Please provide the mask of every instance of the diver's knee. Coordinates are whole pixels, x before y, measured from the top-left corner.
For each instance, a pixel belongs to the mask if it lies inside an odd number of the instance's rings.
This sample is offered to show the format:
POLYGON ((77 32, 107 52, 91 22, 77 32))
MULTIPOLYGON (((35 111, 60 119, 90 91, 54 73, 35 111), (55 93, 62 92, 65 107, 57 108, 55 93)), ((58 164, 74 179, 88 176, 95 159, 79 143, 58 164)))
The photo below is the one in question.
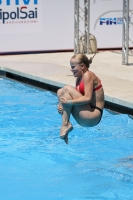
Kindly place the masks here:
POLYGON ((71 87, 72 86, 66 85, 63 87, 63 92, 69 92, 71 87))
POLYGON ((57 90, 57 96, 61 96, 63 88, 61 88, 57 90))
POLYGON ((67 85, 65 86, 64 87, 57 90, 57 96, 61 96, 69 92, 70 91, 70 87, 72 86, 67 85))

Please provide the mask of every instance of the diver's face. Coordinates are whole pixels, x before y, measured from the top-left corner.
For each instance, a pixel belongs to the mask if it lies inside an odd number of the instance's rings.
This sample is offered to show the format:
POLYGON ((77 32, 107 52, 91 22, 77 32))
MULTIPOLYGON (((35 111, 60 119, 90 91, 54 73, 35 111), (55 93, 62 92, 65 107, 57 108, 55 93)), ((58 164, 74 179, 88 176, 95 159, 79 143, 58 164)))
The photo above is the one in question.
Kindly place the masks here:
POLYGON ((82 68, 83 68, 82 64, 79 64, 78 60, 74 58, 73 57, 70 61, 71 70, 73 74, 74 77, 78 77, 82 76, 83 72, 82 73, 82 68))

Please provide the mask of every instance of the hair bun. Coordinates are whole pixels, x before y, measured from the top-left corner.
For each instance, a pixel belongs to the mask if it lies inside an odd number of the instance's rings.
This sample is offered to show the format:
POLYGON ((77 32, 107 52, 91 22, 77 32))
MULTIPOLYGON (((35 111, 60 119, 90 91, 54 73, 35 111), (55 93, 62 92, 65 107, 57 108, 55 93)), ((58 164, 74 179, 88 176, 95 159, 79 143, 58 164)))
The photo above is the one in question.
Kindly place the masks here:
POLYGON ((89 64, 91 64, 93 59, 92 56, 89 60, 89 64))

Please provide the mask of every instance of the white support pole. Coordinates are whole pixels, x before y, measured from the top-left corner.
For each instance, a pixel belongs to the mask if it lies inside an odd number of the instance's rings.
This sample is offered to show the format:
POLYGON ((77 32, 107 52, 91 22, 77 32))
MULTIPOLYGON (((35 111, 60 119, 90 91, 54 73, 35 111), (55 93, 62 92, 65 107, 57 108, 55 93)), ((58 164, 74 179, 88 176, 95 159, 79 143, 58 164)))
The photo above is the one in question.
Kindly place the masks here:
POLYGON ((89 40, 90 26, 90 0, 84 0, 85 12, 85 46, 87 47, 86 52, 88 55, 89 53, 89 40))
POLYGON ((133 43, 133 41, 130 37, 129 39, 130 26, 133 25, 133 23, 131 21, 131 15, 133 15, 133 11, 130 10, 130 0, 123 0, 123 22, 122 37, 122 64, 126 65, 130 64, 128 63, 129 57, 129 52, 131 52, 129 46, 130 48, 129 40, 132 45, 133 43))
POLYGON ((89 29, 90 23, 90 0, 75 0, 74 5, 74 53, 88 53, 89 55, 89 33, 90 27, 89 29), (81 48, 82 45, 82 50, 81 48), (84 27, 83 25, 84 23, 84 27))
POLYGON ((122 33, 122 64, 125 64, 125 48, 126 50, 125 43, 125 39, 126 35, 125 30, 126 30, 125 26, 126 28, 126 24, 125 11, 125 3, 126 5, 125 0, 123 0, 123 20, 122 33))
POLYGON ((74 5, 74 53, 80 52, 79 51, 79 0, 75 0, 74 5))
POLYGON ((126 17, 126 55, 125 64, 128 65, 128 61, 129 47, 129 0, 127 0, 127 4, 126 17))

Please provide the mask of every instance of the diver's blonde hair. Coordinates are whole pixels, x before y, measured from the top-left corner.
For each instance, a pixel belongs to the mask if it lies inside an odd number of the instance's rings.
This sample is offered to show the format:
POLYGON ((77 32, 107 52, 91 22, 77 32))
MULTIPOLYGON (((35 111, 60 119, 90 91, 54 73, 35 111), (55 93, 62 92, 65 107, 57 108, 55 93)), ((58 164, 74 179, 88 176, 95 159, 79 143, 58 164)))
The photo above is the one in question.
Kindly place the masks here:
POLYGON ((80 64, 84 63, 88 69, 91 63, 92 63, 92 59, 90 58, 89 60, 88 57, 84 54, 76 54, 71 57, 77 59, 78 63, 80 64))

